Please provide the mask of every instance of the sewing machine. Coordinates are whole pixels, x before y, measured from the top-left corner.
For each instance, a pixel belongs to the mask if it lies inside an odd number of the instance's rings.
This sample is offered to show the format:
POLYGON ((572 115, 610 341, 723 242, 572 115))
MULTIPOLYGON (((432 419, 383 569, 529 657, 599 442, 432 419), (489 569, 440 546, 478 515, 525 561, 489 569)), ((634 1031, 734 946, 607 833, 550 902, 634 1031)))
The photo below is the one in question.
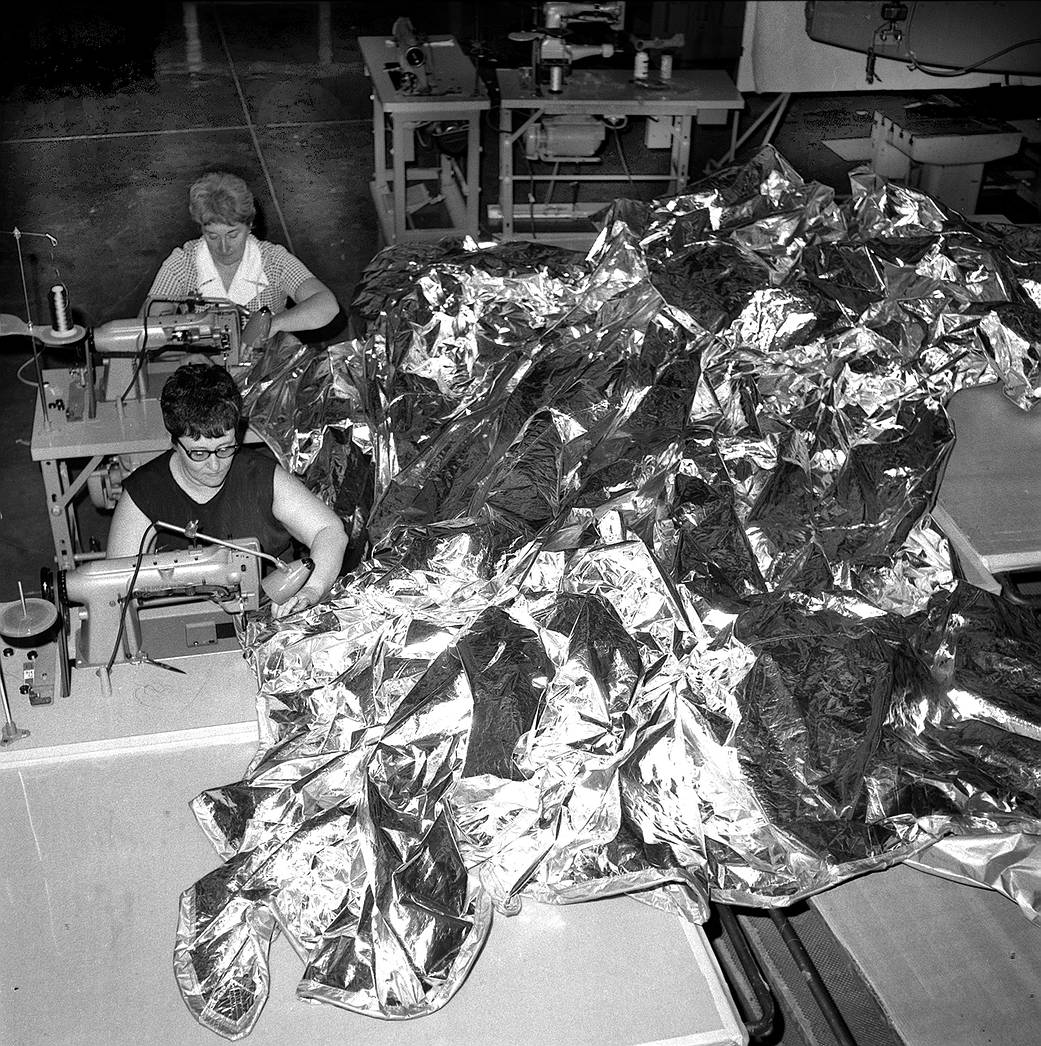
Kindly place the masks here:
POLYGON ((417 32, 409 18, 397 18, 392 27, 391 38, 397 53, 397 64, 395 68, 391 63, 387 70, 396 90, 403 95, 429 94, 431 90, 428 73, 429 52, 427 39, 417 32))
MULTIPOLYGON (((252 348, 262 332, 265 336, 269 317, 265 310, 248 320, 244 310, 230 301, 197 298, 177 299, 147 299, 139 317, 113 320, 91 329, 71 322, 66 288, 59 284, 50 289, 51 327, 31 325, 7 314, 0 317, 0 335, 25 334, 54 349, 83 347, 80 389, 88 417, 94 418, 98 399, 125 400, 147 395, 147 374, 157 354, 170 352, 217 355, 224 366, 231 368, 249 365, 252 360, 252 348), (108 361, 98 376, 98 365, 102 359, 108 361)), ((71 421, 82 417, 82 402, 62 404, 71 421)), ((37 371, 38 382, 43 385, 42 372, 37 371)))
POLYGON ((201 353, 217 357, 224 366, 231 368, 248 365, 252 357, 243 340, 244 311, 230 302, 190 299, 174 302, 151 300, 146 303, 142 317, 113 320, 87 331, 86 342, 84 387, 88 394, 88 417, 91 406, 89 392, 94 386, 94 365, 98 358, 107 359, 102 381, 101 399, 113 399, 127 395, 148 396, 149 355, 173 350, 182 354, 201 353), (178 311, 156 315, 155 306, 175 306, 178 311))
POLYGON ((243 551, 217 546, 144 554, 138 567, 137 557, 97 560, 60 575, 57 590, 60 616, 69 622, 70 646, 77 667, 106 665, 115 651, 115 661, 153 660, 238 648, 234 617, 258 609, 260 588, 259 561, 249 550, 260 551, 253 538, 237 541, 243 551))
POLYGON ((261 587, 257 540, 249 538, 235 541, 238 549, 213 545, 144 555, 139 566, 137 556, 93 561, 73 570, 41 571, 41 596, 28 599, 29 615, 19 612, 19 601, 0 606, 0 672, 16 707, 15 718, 29 706, 53 704, 55 697, 66 698, 74 691, 75 669, 138 663, 167 667, 166 659, 239 650, 237 627, 244 612, 258 610, 261 587))
POLYGON ((509 37, 514 42, 532 42, 532 66, 536 84, 546 83, 550 92, 556 94, 562 91, 570 67, 574 62, 595 56, 610 57, 615 53, 614 36, 621 31, 624 21, 625 3, 579 3, 549 2, 542 5, 542 25, 529 32, 512 32, 509 37))

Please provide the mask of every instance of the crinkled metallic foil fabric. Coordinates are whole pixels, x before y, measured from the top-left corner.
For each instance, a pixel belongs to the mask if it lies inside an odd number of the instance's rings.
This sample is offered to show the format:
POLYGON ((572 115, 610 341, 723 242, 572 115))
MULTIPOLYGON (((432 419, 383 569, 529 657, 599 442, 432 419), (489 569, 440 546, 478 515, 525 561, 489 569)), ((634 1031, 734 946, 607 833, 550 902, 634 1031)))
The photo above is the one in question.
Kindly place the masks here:
POLYGON ((493 916, 516 912, 525 898, 568 903, 626 892, 702 920, 709 900, 779 907, 867 870, 927 855, 941 838, 967 841, 936 858, 945 872, 1002 887, 1033 910, 1041 878, 1000 858, 1041 833, 1041 635, 1035 613, 958 582, 930 511, 955 436, 944 405, 956 390, 995 381, 1024 409, 1039 397, 1041 249, 1027 231, 973 226, 918 191, 858 171, 848 200, 801 177, 771 148, 669 200, 617 202, 587 257, 536 243, 391 246, 372 261, 354 306, 358 337, 322 352, 287 339, 270 343, 245 383, 254 428, 368 542, 369 554, 323 605, 281 620, 258 616, 245 637, 266 710, 262 745, 242 781, 200 794, 193 809, 224 863, 183 897, 175 965, 187 1003, 202 1023, 230 1039, 249 1033, 267 996, 267 945, 281 930, 305 964, 298 993, 378 1018, 416 1018, 448 1003, 479 954, 493 916))

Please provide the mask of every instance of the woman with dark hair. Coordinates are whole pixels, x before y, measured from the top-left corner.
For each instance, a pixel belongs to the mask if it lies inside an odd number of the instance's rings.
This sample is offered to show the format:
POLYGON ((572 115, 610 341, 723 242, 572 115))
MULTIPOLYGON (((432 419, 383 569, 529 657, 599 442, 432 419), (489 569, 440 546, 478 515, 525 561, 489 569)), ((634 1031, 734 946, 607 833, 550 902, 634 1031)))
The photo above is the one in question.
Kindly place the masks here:
MULTIPOLYGON (((148 297, 179 300, 194 297, 229 300, 255 314, 266 307, 272 315, 268 337, 281 332, 311 331, 329 324, 339 314, 339 305, 331 290, 318 280, 296 257, 280 245, 257 239, 251 231, 256 212, 253 194, 241 177, 224 172, 209 172, 192 184, 189 191, 189 214, 200 227, 201 236, 174 249, 162 265, 153 282, 148 297), (295 304, 287 308, 288 298, 295 304)), ((151 311, 161 313, 162 306, 151 311)))
MULTIPOLYGON (((313 573, 300 592, 279 609, 282 614, 313 605, 325 598, 341 570, 348 540, 340 517, 279 464, 266 447, 241 444, 243 427, 241 395, 229 373, 219 365, 189 364, 179 367, 164 385, 160 402, 165 425, 172 438, 173 448, 136 469, 125 481, 111 524, 106 555, 111 558, 137 555, 149 526, 160 520, 183 527, 194 521, 199 532, 224 540, 256 537, 265 553, 278 557, 288 552, 293 538, 306 547, 315 565, 313 573)), ((186 538, 164 531, 157 537, 159 550, 188 546, 186 538)))

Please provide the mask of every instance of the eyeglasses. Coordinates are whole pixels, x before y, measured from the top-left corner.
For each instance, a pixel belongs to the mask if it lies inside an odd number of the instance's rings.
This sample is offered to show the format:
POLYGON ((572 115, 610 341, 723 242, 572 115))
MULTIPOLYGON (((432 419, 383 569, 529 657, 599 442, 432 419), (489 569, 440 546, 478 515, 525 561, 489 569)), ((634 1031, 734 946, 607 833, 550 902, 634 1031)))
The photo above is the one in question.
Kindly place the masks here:
POLYGON ((192 461, 201 463, 207 460, 212 455, 220 459, 227 459, 233 457, 239 449, 238 443, 210 450, 199 448, 188 448, 179 438, 175 438, 175 442, 180 446, 192 461))

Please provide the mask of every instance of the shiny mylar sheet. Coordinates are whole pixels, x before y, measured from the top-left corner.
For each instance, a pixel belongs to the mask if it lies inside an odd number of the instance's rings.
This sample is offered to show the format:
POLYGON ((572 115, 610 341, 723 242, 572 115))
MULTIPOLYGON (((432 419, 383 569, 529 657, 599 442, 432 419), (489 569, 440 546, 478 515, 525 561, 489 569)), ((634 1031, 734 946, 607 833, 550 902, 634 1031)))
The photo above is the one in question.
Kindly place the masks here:
MULTIPOLYGON (((268 943, 281 929, 305 964, 297 994, 384 1019, 423 1016, 448 1002, 478 955, 493 916, 517 911, 525 898, 570 903, 623 892, 702 920, 709 900, 783 906, 861 872, 916 858, 944 836, 974 841, 942 860, 981 868, 1041 830, 1041 638, 1034 612, 954 581, 947 546, 928 515, 954 437, 944 404, 959 388, 997 381, 1025 409, 1039 396, 1041 249, 1024 229, 975 228, 919 192, 859 172, 844 203, 766 148, 752 161, 667 200, 617 202, 588 258, 538 243, 417 245, 388 248, 373 260, 354 306, 360 337, 321 353, 287 339, 271 344, 245 384, 254 427, 371 545, 371 554, 324 605, 282 620, 256 619, 246 635, 266 711, 261 746, 243 781, 199 795, 194 812, 225 863, 183 896, 175 966, 188 1005, 203 1024, 230 1038, 249 1033, 266 999, 268 943)), ((1041 890, 1019 880, 1013 893, 1026 907, 1041 890)))

